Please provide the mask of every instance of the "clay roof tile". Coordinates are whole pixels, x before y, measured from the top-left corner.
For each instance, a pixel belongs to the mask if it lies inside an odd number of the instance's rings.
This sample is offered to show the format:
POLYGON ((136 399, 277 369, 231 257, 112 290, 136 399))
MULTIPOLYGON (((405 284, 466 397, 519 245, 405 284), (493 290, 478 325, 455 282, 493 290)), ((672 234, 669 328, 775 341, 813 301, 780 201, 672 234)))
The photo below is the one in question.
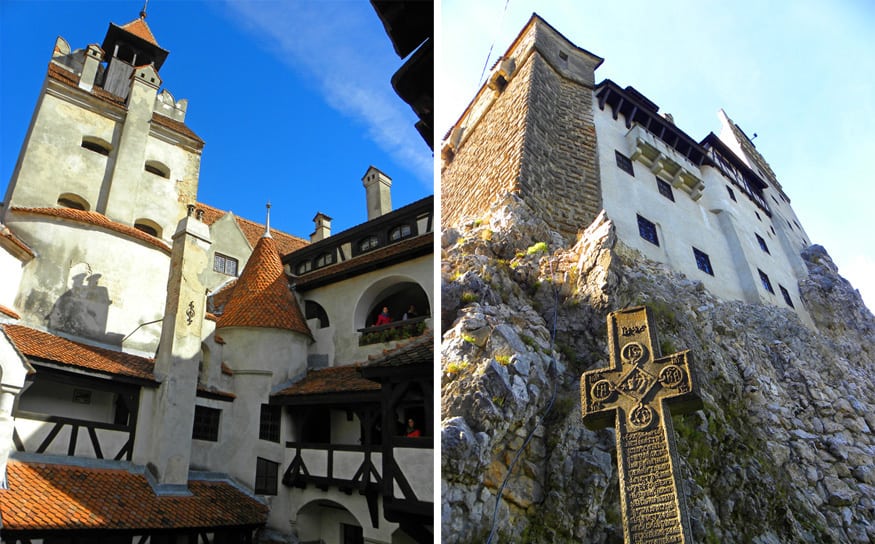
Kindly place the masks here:
POLYGON ((263 236, 258 242, 234 288, 233 293, 216 325, 217 330, 226 327, 260 327, 292 330, 313 337, 304 319, 299 306, 291 292, 273 238, 263 236))
POLYGON ((9 488, 0 493, 0 509, 3 513, 3 535, 15 541, 14 535, 32 531, 85 530, 114 530, 121 531, 167 529, 188 529, 218 527, 255 527, 266 523, 268 507, 223 481, 188 481, 190 496, 156 496, 144 475, 124 469, 83 467, 68 465, 18 461, 13 459, 7 465, 9 488))

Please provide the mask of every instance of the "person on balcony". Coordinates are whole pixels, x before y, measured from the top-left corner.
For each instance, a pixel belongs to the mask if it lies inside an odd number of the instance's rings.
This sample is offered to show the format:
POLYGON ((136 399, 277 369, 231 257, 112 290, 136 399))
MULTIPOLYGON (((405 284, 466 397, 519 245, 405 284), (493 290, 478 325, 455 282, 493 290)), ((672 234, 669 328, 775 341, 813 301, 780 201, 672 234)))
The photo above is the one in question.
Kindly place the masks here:
POLYGON ((404 314, 402 319, 404 320, 413 319, 417 317, 418 317, 418 315, 416 311, 415 307, 416 306, 411 304, 409 308, 404 314))
POLYGON ((421 431, 415 427, 415 422, 413 418, 409 418, 407 422, 406 435, 408 437, 421 437, 421 431))
POLYGON ((385 325, 390 323, 393 321, 389 315, 389 311, 388 307, 383 307, 382 313, 379 314, 376 321, 375 326, 385 325))

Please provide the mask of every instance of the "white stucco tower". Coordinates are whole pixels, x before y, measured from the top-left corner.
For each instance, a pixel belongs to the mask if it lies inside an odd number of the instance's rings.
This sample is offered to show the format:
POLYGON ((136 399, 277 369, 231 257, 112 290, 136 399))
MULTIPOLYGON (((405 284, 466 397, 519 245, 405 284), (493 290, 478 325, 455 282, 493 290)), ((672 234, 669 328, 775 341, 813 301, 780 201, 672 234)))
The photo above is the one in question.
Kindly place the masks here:
POLYGON ((185 216, 185 204, 195 200, 203 141, 184 125, 187 101, 176 101, 167 91, 157 92, 162 82, 158 73, 168 54, 157 42, 142 14, 140 18, 121 26, 110 24, 102 45, 93 44, 74 52, 62 37, 57 40, 43 89, 5 197, 7 208, 63 206, 101 213, 112 221, 135 227, 169 242, 179 220, 185 216))

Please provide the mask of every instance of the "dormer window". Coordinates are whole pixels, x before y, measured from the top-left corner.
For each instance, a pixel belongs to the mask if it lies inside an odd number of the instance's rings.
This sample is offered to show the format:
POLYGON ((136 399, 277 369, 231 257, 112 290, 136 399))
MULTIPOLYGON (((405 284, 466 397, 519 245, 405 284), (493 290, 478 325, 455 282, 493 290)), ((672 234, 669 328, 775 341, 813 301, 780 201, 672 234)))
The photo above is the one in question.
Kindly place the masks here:
POLYGON ((315 267, 318 268, 326 266, 333 263, 334 259, 333 254, 329 253, 323 253, 316 257, 315 262, 315 267))
POLYGON ((213 270, 220 273, 231 276, 237 276, 238 268, 238 260, 234 258, 218 253, 214 253, 214 265, 213 270))
POLYGON ((82 138, 81 147, 99 154, 106 156, 108 156, 112 149, 112 145, 101 138, 86 136, 82 138))
POLYGON ((312 261, 307 260, 300 263, 296 266, 295 271, 297 275, 301 275, 306 273, 312 270, 312 261))
POLYGON ((369 251, 379 246, 379 240, 377 236, 372 235, 362 239, 359 243, 359 251, 364 252, 369 251))
POLYGON ((169 180, 170 175, 170 171, 169 167, 158 161, 150 160, 146 162, 144 167, 145 171, 161 177, 169 180))
POLYGON ((89 203, 79 196, 71 193, 65 193, 60 195, 57 201, 57 206, 84 211, 89 211, 89 203))
POLYGON ((389 236, 390 241, 395 242, 399 241, 403 239, 411 236, 412 232, 410 225, 404 224, 406 225, 401 225, 394 228, 390 231, 389 236))

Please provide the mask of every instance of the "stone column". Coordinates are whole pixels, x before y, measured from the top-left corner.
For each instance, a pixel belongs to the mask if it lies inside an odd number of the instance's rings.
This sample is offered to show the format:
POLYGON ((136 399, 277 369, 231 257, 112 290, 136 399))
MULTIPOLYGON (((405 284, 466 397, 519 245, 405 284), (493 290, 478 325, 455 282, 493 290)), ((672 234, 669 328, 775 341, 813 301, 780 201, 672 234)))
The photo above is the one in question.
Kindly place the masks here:
POLYGON ((185 491, 190 461, 192 433, 201 350, 202 330, 205 308, 205 289, 198 276, 208 264, 208 250, 211 243, 208 226, 190 215, 181 221, 174 236, 162 332, 155 364, 155 376, 161 383, 156 395, 151 417, 152 427, 148 467, 160 487, 172 491, 185 491))

